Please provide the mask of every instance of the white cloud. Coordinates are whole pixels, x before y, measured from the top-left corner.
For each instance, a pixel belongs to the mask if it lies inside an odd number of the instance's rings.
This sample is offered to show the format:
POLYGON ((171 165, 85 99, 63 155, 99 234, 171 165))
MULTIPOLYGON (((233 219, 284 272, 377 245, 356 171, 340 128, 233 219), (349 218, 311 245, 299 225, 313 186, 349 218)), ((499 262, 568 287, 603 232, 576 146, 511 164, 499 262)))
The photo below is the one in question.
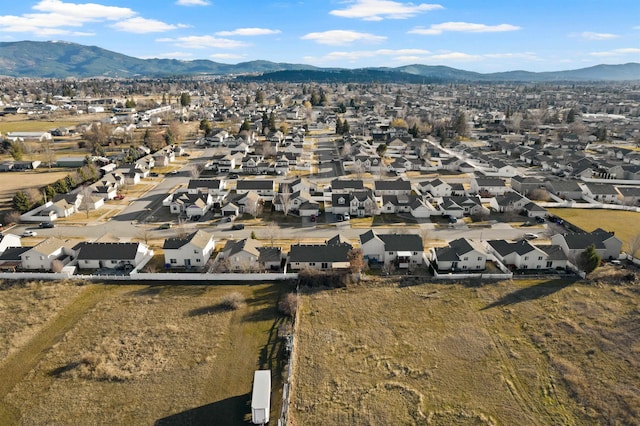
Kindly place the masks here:
POLYGON ((231 31, 221 31, 216 33, 216 35, 221 36, 254 36, 269 35, 278 34, 282 31, 277 30, 262 28, 239 28, 231 31))
POLYGON ((132 9, 112 6, 108 6, 92 3, 76 4, 78 3, 65 3, 59 0, 43 0, 33 6, 33 9, 38 11, 61 15, 84 22, 100 20, 116 20, 131 17, 137 14, 132 9))
POLYGON ((385 19, 406 19, 428 11, 443 9, 443 6, 436 4, 423 4, 404 3, 387 0, 355 0, 350 2, 352 4, 344 9, 338 9, 330 11, 331 15, 348 18, 353 18, 374 21, 379 21, 385 19))
POLYGON ((168 24, 161 21, 139 17, 135 17, 122 21, 118 22, 112 25, 113 28, 119 31, 142 34, 145 33, 153 33, 170 31, 179 28, 187 27, 184 25, 178 25, 168 24))
POLYGON ((593 52, 590 53, 591 56, 605 57, 614 56, 620 56, 634 54, 640 54, 640 48, 621 48, 615 49, 609 51, 593 52))
POLYGON ((245 56, 244 55, 228 53, 219 53, 217 54, 213 54, 209 57, 215 60, 224 60, 222 61, 229 60, 239 60, 245 58, 245 56))
POLYGON ((210 4, 208 1, 202 0, 177 0, 175 4, 182 6, 206 6, 210 4))
POLYGON ((438 35, 444 32, 467 32, 476 33, 499 32, 515 31, 521 29, 521 27, 508 24, 491 25, 463 22, 447 22, 439 24, 434 24, 427 28, 415 28, 407 32, 410 34, 427 35, 438 35))
POLYGON ((346 45, 357 41, 360 42, 377 43, 386 40, 386 37, 373 35, 373 34, 347 30, 329 30, 331 31, 309 33, 301 37, 301 39, 314 41, 320 44, 331 45, 346 45))
POLYGON ((602 33, 590 32, 586 31, 588 32, 584 32, 577 34, 572 34, 572 36, 575 36, 580 37, 587 40, 607 40, 614 39, 619 37, 619 35, 608 33, 602 33))
POLYGON ((170 43, 176 46, 189 49, 221 48, 222 49, 232 49, 249 46, 248 44, 230 39, 218 38, 210 36, 186 36, 188 37, 170 38, 160 38, 155 41, 170 43))

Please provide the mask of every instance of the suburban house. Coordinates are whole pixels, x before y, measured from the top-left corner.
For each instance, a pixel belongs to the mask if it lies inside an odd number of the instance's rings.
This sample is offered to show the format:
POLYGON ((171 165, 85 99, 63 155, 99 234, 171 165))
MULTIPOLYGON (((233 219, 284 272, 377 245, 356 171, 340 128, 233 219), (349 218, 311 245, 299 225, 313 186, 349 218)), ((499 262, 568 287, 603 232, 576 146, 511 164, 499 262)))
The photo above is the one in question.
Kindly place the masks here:
POLYGON ((520 175, 516 175, 511 177, 511 188, 515 191, 526 196, 533 191, 542 187, 544 182, 540 179, 535 177, 529 177, 520 175))
POLYGON ((555 195, 560 198, 568 200, 578 200, 582 199, 582 195, 583 191, 582 187, 574 180, 559 180, 557 181, 547 181, 545 185, 549 192, 555 195))
POLYGON ((174 238, 169 238, 165 240, 163 246, 165 265, 168 268, 178 267, 187 268, 196 268, 200 269, 204 268, 215 248, 215 241, 212 235, 202 230, 198 230, 183 238, 178 237, 174 238))
POLYGON ((533 218, 533 217, 538 218, 538 217, 542 218, 546 217, 548 213, 546 209, 533 202, 529 202, 522 207, 522 213, 528 217, 533 218))
POLYGON ((408 268, 411 266, 421 265, 423 261, 423 242, 421 237, 416 234, 377 234, 372 229, 360 235, 360 247, 362 250, 364 259, 372 263, 382 263, 385 265, 393 264, 396 268, 408 268))
POLYGON ((509 190, 504 180, 499 178, 493 177, 477 177, 472 178, 470 182, 470 191, 473 193, 478 193, 485 192, 492 195, 502 195, 509 190))
POLYGON ((412 192, 411 183, 410 181, 400 178, 396 180, 378 180, 374 181, 374 190, 375 194, 379 196, 386 195, 411 195, 412 192))
POLYGON ((599 202, 606 204, 620 204, 621 198, 621 194, 617 190, 615 186, 610 184, 602 184, 586 183, 583 187, 585 196, 599 202))
POLYGON ((163 202, 163 206, 170 206, 170 212, 176 214, 183 214, 190 218, 194 216, 202 216, 207 213, 213 204, 213 200, 211 195, 207 193, 203 193, 191 194, 187 192, 182 192, 169 195, 163 202))
POLYGON ((329 193, 336 194, 347 194, 353 191, 360 191, 364 190, 364 184, 362 180, 346 180, 334 179, 330 184, 330 185, 327 189, 329 193))
POLYGON ((438 178, 433 180, 419 183, 419 188, 424 195, 427 191, 433 197, 443 197, 452 195, 452 188, 449 183, 445 182, 438 178))
POLYGON ((258 241, 254 239, 247 238, 240 240, 229 240, 226 244, 221 253, 221 260, 225 262, 227 270, 238 272, 244 272, 260 270, 279 270, 281 265, 282 257, 281 249, 276 247, 265 247, 258 241))
POLYGON ((7 248, 12 247, 21 247, 22 245, 20 237, 16 235, 9 233, 4 234, 0 234, 0 254, 4 252, 7 248))
POLYGON ((487 257, 484 249, 474 241, 464 238, 460 238, 450 242, 448 246, 433 248, 430 250, 432 264, 437 271, 464 271, 485 270, 487 257))
POLYGON ((525 205, 526 205, 531 201, 515 191, 508 191, 501 195, 497 195, 491 198, 489 204, 492 209, 497 212, 503 213, 508 212, 521 212, 525 205))
POLYGON ((112 269, 125 268, 135 268, 139 266, 143 266, 153 255, 153 251, 148 248, 145 244, 129 242, 127 243, 102 242, 81 242, 72 249, 76 252, 75 258, 79 269, 93 269, 108 268, 112 269))
POLYGON ((70 248, 66 247, 65 242, 56 238, 49 238, 23 252, 20 256, 22 269, 31 270, 39 270, 50 271, 54 269, 53 261, 59 261, 61 266, 68 264, 72 260, 74 253, 70 248))
POLYGON ((243 179, 237 181, 236 192, 240 194, 245 193, 251 191, 255 191, 261 198, 266 200, 270 200, 274 197, 275 193, 275 184, 273 180, 255 179, 253 180, 243 179))
POLYGON ((561 246, 565 254, 570 260, 574 259, 591 245, 595 246, 595 250, 602 259, 606 260, 613 259, 619 259, 623 242, 615 236, 613 232, 608 232, 598 227, 594 232, 554 234, 551 239, 552 244, 561 246))
POLYGON ((498 260, 507 266, 517 269, 554 269, 554 261, 548 260, 548 254, 544 251, 525 240, 513 242, 508 242, 504 240, 492 240, 487 242, 489 248, 489 252, 494 254, 498 260))
POLYGON ((289 268, 293 271, 298 271, 307 269, 324 270, 346 270, 350 268, 349 254, 353 247, 348 243, 343 241, 337 236, 327 241, 323 244, 306 245, 300 244, 291 245, 288 262, 289 268))

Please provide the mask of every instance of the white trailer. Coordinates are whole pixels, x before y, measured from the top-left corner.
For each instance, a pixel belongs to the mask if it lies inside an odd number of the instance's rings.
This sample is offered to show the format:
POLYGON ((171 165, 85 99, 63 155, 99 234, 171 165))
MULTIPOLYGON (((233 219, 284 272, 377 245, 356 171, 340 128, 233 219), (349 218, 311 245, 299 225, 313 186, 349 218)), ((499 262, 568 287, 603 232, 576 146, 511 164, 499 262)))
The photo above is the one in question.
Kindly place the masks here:
POLYGON ((269 422, 269 421, 271 386, 271 370, 255 370, 254 375, 251 409, 252 411, 252 423, 255 424, 263 425, 269 422))

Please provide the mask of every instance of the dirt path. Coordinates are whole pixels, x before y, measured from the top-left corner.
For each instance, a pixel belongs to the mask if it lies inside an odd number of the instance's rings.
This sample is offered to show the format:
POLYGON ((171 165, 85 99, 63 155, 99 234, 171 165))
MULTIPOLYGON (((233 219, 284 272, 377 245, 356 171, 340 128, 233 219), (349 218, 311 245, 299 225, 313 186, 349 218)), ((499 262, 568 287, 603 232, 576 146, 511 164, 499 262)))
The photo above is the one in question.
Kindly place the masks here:
POLYGON ((7 425, 18 424, 21 416, 18 409, 6 403, 4 399, 11 391, 37 364, 49 349, 62 339, 65 334, 74 327, 77 322, 94 306, 100 301, 118 292, 131 291, 131 287, 123 286, 111 286, 95 284, 89 284, 82 293, 65 308, 60 311, 30 342, 7 358, 0 366, 0 424, 7 425))

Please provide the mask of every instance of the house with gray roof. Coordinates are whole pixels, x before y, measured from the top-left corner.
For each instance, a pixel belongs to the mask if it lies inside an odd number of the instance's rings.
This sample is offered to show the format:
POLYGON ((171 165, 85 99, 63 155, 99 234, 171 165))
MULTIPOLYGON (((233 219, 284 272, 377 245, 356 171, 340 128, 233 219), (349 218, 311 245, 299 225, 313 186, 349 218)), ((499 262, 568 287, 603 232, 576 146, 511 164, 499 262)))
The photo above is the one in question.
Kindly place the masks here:
POLYGON ((379 196, 386 195, 411 195, 412 190, 410 181, 400 178, 396 180, 378 180, 374 181, 374 190, 375 194, 379 196))
POLYGON ((134 268, 143 266, 149 260, 153 257, 153 251, 149 247, 142 243, 126 242, 83 242, 73 247, 76 262, 79 269, 96 269, 105 268, 116 269, 124 267, 134 268))
POLYGON ((484 248, 474 241, 465 238, 462 238, 451 241, 446 247, 438 247, 430 249, 430 259, 433 266, 438 271, 471 271, 484 270, 486 266, 487 255, 484 248))
POLYGON ((198 230, 182 238, 181 237, 169 238, 164 241, 163 247, 165 263, 165 268, 192 268, 203 269, 213 253, 215 246, 215 241, 212 235, 202 230, 198 230))
POLYGON ((423 264, 424 251, 422 238, 416 234, 379 234, 371 230, 360 235, 360 246, 362 250, 364 259, 370 262, 381 263, 386 265, 391 264, 398 268, 406 268, 423 264))
POLYGON ((22 269, 29 270, 35 270, 52 271, 54 261, 59 261, 63 266, 71 262, 74 252, 64 241, 56 238, 47 238, 47 239, 23 252, 20 256, 22 269))
POLYGON ((291 245, 288 262, 289 268, 293 271, 298 271, 307 269, 324 270, 346 270, 350 269, 349 253, 353 248, 351 244, 345 242, 340 238, 336 239, 335 237, 324 244, 314 244, 310 245, 302 244, 291 245))
POLYGON ((528 240, 523 240, 514 242, 510 242, 503 240, 491 240, 486 243, 490 253, 494 254, 499 261, 508 266, 518 269, 549 269, 553 267, 553 262, 549 263, 547 261, 548 253, 533 245, 528 240))
POLYGON ((555 195, 560 198, 567 200, 578 200, 582 199, 582 188, 577 181, 571 180, 555 180, 551 181, 546 181, 545 185, 549 192, 555 195))
POLYGON ((221 260, 226 264, 225 268, 230 271, 235 272, 261 271, 268 270, 279 270, 282 259, 282 253, 280 248, 276 247, 265 247, 257 240, 249 238, 239 240, 229 240, 221 252, 221 260))
POLYGON ((611 259, 618 259, 621 253, 622 241, 616 237, 613 232, 609 232, 599 228, 591 232, 554 234, 551 239, 552 244, 561 246, 566 256, 570 259, 576 259, 578 255, 592 245, 595 247, 595 250, 601 258, 606 260, 611 259))

